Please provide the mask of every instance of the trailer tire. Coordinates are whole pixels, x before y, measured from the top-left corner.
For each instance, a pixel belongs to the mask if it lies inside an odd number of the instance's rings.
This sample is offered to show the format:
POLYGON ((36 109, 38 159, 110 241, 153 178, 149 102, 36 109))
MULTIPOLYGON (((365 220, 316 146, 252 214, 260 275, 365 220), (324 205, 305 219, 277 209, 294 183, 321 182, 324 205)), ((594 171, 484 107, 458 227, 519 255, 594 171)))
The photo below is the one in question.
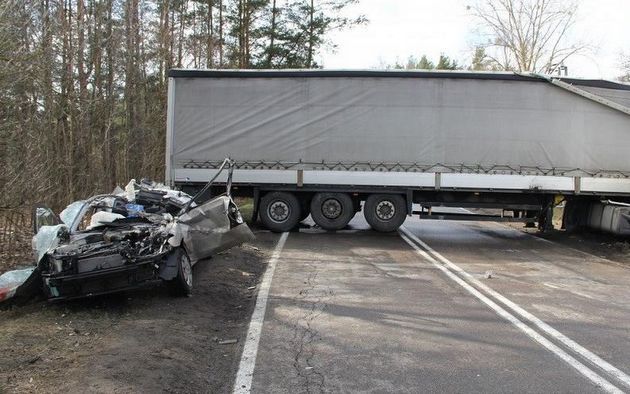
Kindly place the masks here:
POLYGON ((345 193, 316 193, 311 202, 311 215, 315 223, 323 229, 330 231, 334 231, 343 229, 353 217, 355 213, 354 205, 351 197, 345 193))
POLYGON ((405 200, 401 195, 393 194, 373 194, 367 197, 364 207, 364 215, 366 220, 374 230, 381 232, 389 232, 396 231, 404 222, 406 218, 406 204, 405 200))
POLYGON ((263 196, 260 202, 259 216, 262 223, 270 230, 274 232, 286 232, 291 230, 297 225, 300 220, 301 214, 301 209, 300 202, 294 194, 285 192, 270 192, 263 196))

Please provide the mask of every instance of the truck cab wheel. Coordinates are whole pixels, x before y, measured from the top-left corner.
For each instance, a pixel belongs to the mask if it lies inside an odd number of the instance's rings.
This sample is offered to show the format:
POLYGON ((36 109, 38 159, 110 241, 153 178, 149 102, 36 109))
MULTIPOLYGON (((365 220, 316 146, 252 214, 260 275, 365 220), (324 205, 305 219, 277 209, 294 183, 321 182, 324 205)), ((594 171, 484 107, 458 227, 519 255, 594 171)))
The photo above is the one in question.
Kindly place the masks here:
POLYGON ((373 194, 368 197, 364 206, 364 215, 366 220, 374 230, 381 232, 389 232, 396 231, 404 222, 406 218, 406 205, 405 200, 402 196, 394 194, 373 194))
POLYGON ((293 194, 285 192, 272 192, 263 196, 260 202, 259 214, 261 222, 270 230, 274 232, 284 232, 289 231, 295 227, 300 220, 301 214, 301 209, 299 200, 293 194))
POLYGON ((311 202, 311 215, 315 223, 323 229, 331 231, 339 230, 344 228, 354 216, 355 211, 352 199, 347 193, 316 193, 311 202))

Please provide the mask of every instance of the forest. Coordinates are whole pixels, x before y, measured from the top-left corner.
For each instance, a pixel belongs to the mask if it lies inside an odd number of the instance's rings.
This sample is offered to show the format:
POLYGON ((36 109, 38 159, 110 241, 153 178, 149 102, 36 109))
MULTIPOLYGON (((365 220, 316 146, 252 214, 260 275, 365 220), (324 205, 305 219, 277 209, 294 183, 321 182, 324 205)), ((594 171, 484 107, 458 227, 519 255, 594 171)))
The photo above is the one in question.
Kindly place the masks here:
MULTIPOLYGON (((167 75, 171 68, 319 68, 322 53, 335 47, 335 32, 370 22, 357 12, 361 0, 5 0, 0 3, 0 185, 0 210, 43 202, 60 209, 69 202, 92 194, 106 192, 132 178, 163 179, 167 75)), ((470 48, 470 65, 443 54, 438 59, 410 56, 405 60, 379 66, 390 69, 466 69, 478 71, 529 71, 558 75, 568 57, 590 54, 593 45, 574 40, 569 33, 575 29, 577 3, 569 0, 475 0, 466 9, 473 17, 483 40, 470 48)), ((627 55, 622 57, 624 74, 618 79, 630 81, 630 62, 627 55)), ((422 36, 413 41, 420 51, 423 47, 422 36)))
POLYGON ((334 45, 328 38, 330 32, 366 22, 363 16, 346 17, 346 8, 359 0, 4 0, 0 6, 0 183, 4 186, 0 198, 0 208, 17 207, 41 201, 59 208, 72 201, 92 194, 106 192, 132 178, 163 179, 167 73, 170 68, 316 68, 318 55, 322 49, 334 45))

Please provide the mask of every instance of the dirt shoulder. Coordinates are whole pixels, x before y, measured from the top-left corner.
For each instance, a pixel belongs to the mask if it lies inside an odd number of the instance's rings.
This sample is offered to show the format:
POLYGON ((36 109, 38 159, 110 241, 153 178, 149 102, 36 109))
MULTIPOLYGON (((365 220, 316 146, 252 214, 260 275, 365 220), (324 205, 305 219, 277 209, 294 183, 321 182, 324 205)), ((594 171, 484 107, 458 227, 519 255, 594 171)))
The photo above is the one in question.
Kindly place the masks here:
POLYGON ((547 233, 541 233, 535 228, 526 228, 520 223, 509 223, 510 226, 526 233, 569 247, 606 259, 622 264, 627 265, 630 269, 630 240, 599 232, 590 231, 586 230, 570 234, 563 230, 554 230, 547 233))
POLYGON ((264 235, 251 245, 235 248, 196 265, 194 271, 194 295, 190 298, 174 298, 162 287, 58 304, 49 304, 43 301, 0 313, 0 392, 176 392, 180 393, 207 392, 219 393, 230 391, 257 292, 257 287, 266 264, 266 243, 264 235))

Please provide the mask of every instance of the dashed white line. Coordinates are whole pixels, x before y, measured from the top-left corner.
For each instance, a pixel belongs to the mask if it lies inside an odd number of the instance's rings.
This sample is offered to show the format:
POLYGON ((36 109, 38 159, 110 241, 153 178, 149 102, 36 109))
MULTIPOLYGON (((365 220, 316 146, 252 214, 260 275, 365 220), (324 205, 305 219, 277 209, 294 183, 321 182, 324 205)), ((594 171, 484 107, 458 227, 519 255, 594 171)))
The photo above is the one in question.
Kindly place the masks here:
POLYGON ((243 394, 250 393, 260 337, 264 320, 270 288, 276 266, 285 243, 288 237, 289 233, 285 232, 280 237, 276 245, 269 261, 259 289, 254 311, 253 311, 247 335, 233 389, 233 394, 243 394))
POLYGON ((401 236, 416 252, 443 272, 450 278, 497 313, 531 338, 553 353, 590 380, 597 386, 610 393, 624 393, 620 389, 557 346, 539 333, 528 326, 512 314, 451 271, 451 269, 463 275, 470 281, 494 297, 510 307, 515 306, 528 315, 528 320, 532 321, 538 328, 557 339, 571 349, 582 355, 591 362, 625 383, 623 379, 625 374, 560 333, 491 289, 484 285, 469 274, 431 248, 405 228, 401 226, 401 236), (579 348, 591 357, 586 356, 579 352, 579 348), (535 323, 530 317, 538 321, 541 325, 535 323), (436 258, 440 260, 444 265, 439 263, 436 258), (566 343, 572 343, 571 347, 566 343), (507 300, 511 305, 506 304, 507 300), (564 338, 564 341, 559 338, 564 338))

